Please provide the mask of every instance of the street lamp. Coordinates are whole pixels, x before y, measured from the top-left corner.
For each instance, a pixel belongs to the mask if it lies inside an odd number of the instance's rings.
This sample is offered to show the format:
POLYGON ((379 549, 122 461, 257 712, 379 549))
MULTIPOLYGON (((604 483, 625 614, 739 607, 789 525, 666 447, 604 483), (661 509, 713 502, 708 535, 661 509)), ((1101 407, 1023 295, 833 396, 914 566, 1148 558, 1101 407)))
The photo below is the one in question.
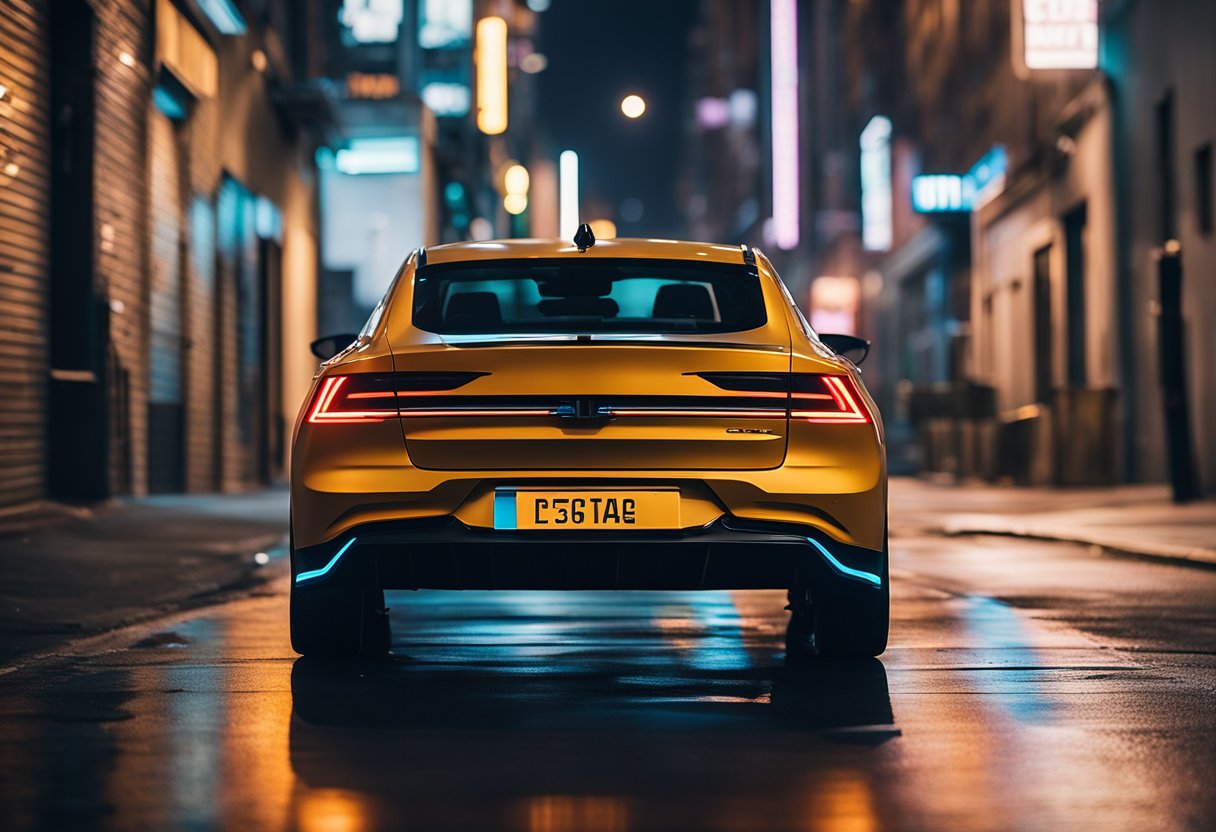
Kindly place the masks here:
POLYGON ((621 111, 627 118, 636 119, 643 115, 646 109, 646 103, 641 96, 634 94, 629 94, 621 102, 620 107, 621 111))
POLYGON ((506 131, 508 120, 507 42, 508 28, 506 22, 500 17, 489 17, 479 20, 476 27, 475 60, 477 76, 477 124, 482 133, 489 135, 497 135, 506 131))

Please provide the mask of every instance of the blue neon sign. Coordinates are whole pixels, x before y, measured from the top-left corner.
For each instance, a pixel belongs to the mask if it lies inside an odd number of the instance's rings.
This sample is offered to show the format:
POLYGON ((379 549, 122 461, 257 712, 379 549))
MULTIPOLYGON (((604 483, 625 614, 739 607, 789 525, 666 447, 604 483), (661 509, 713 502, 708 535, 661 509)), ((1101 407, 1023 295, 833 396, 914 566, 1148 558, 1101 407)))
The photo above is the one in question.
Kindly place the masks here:
POLYGON ((920 213, 945 213, 968 212, 988 201, 1003 189, 1008 162, 1005 147, 996 145, 976 162, 966 174, 927 174, 914 177, 912 183, 912 202, 914 210, 920 213))

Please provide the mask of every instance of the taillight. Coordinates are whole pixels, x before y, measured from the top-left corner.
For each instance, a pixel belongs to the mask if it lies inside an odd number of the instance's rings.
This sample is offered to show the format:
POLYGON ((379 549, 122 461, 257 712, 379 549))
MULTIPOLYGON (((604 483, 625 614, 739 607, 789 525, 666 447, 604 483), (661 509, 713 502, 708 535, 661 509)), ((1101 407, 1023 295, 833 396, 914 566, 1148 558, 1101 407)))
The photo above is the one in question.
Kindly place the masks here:
POLYGON ((870 422, 871 418, 864 405, 863 400, 852 377, 846 375, 794 374, 791 380, 790 417, 818 424, 861 424, 870 422))
POLYGON ((850 375, 755 373, 698 373, 699 376, 721 388, 749 397, 787 398, 787 410, 790 417, 818 424, 867 424, 872 420, 855 382, 850 375))
POLYGON ((327 376, 319 386, 309 409, 307 421, 314 424, 348 424, 378 422, 401 416, 402 402, 418 401, 418 397, 432 397, 456 389, 485 374, 478 372, 419 372, 415 373, 378 374, 372 373, 327 376))
POLYGON ((398 413, 397 393, 392 375, 361 374, 348 376, 338 375, 325 377, 315 395, 306 421, 315 424, 345 424, 377 422, 396 417, 398 413))

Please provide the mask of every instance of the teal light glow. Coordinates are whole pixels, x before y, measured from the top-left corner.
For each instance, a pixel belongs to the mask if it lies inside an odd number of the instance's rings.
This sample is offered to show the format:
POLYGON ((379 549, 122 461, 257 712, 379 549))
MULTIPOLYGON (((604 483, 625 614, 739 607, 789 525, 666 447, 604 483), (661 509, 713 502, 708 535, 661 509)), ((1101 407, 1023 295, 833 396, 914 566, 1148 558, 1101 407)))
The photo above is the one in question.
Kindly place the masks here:
POLYGON ((418 138, 413 136, 352 139, 348 147, 337 150, 334 158, 336 169, 343 173, 353 175, 397 173, 417 173, 420 169, 420 154, 418 138))
POLYGON ((244 19, 233 0, 198 0, 198 5, 203 13, 223 35, 244 35, 247 31, 247 26, 244 19))
POLYGON ((329 573, 337 564, 343 556, 351 547, 357 539, 352 537, 334 556, 326 565, 319 569, 299 573, 294 580, 298 584, 305 581, 322 577, 329 573))
POLYGON ((826 548, 816 540, 807 537, 808 542, 812 544, 824 557, 832 567, 845 576, 859 579, 878 587, 883 584, 880 576, 867 572, 851 568, 841 562, 826 548))

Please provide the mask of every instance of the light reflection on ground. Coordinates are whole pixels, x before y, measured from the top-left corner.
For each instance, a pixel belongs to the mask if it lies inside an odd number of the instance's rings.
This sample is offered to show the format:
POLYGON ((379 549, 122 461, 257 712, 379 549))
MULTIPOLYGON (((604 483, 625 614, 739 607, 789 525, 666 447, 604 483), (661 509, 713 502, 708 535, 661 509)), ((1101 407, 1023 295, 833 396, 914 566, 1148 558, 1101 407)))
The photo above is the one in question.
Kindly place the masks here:
POLYGON ((0 784, 10 828, 76 828, 97 824, 158 828, 300 829, 309 832, 355 832, 385 828, 544 830, 550 832, 651 829, 763 830, 998 829, 1013 827, 1059 829, 1102 816, 1109 828, 1154 828, 1173 788, 1191 794, 1172 772, 1188 770, 1183 757, 1162 768, 1122 726, 1148 720, 1139 707, 1146 695, 1162 710, 1182 696, 1176 685, 1064 628, 1049 626, 984 595, 948 593, 897 583, 896 638, 883 661, 816 665, 786 662, 782 648, 784 593, 393 593, 393 655, 378 661, 340 663, 294 658, 285 640, 285 595, 255 598, 127 638, 127 642, 31 673, 9 675, 0 696, 0 784))

